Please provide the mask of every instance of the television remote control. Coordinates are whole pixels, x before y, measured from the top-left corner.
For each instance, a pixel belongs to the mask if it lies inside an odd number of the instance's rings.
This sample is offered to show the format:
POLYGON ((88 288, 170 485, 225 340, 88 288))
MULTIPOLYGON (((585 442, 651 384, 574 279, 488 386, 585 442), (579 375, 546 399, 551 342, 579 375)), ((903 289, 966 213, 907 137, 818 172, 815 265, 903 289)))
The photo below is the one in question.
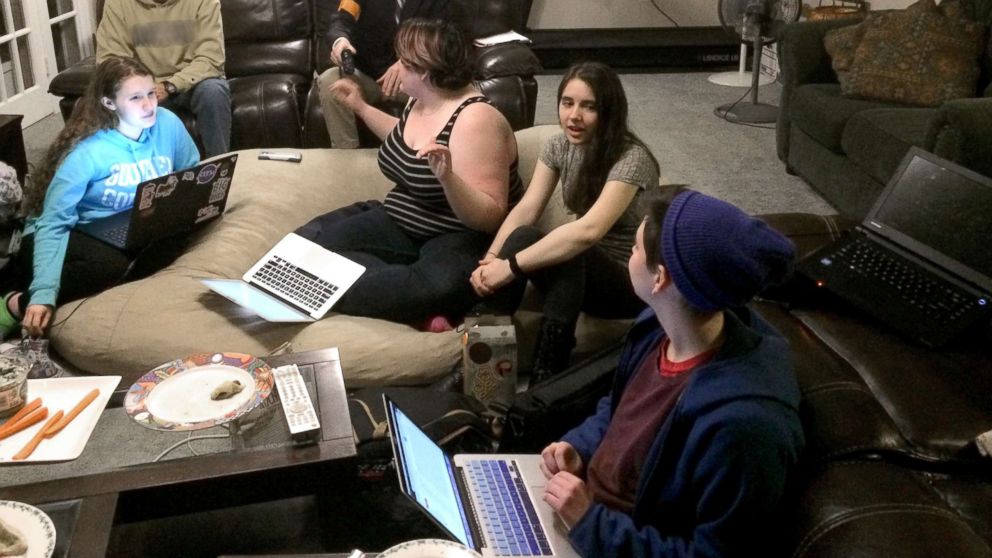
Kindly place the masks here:
POLYGON ((355 73, 355 69, 354 54, 352 50, 348 49, 344 49, 341 53, 341 68, 342 72, 346 75, 352 75, 355 73))
POLYGON ((273 369, 273 373, 285 417, 293 440, 297 442, 315 442, 320 429, 319 421, 308 391, 297 366, 292 364, 273 369))

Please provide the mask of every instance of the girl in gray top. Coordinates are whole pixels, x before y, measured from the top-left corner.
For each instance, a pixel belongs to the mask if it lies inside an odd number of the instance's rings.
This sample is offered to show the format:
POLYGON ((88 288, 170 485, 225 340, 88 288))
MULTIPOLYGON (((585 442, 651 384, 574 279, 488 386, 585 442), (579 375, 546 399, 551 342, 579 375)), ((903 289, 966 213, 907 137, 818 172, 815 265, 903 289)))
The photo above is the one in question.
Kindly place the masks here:
POLYGON ((532 384, 565 369, 574 343, 575 324, 581 311, 605 318, 634 317, 644 305, 632 290, 628 279, 627 262, 641 218, 637 201, 646 190, 658 188, 659 165, 646 146, 627 127, 627 99, 617 74, 605 64, 589 62, 571 66, 558 87, 559 121, 563 131, 546 142, 531 181, 520 203, 510 212, 470 281, 479 296, 491 296, 489 306, 500 312, 513 313, 520 301, 528 278, 545 294, 542 323, 531 376, 532 384), (544 210, 560 179, 564 204, 577 218, 545 234, 533 226, 544 210))

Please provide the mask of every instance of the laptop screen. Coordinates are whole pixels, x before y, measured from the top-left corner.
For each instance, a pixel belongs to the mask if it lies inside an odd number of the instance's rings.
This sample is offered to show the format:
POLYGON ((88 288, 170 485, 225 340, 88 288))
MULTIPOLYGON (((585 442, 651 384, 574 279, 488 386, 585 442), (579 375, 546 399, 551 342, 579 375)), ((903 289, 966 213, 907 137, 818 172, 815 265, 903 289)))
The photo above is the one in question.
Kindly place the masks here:
POLYGON ((440 447, 434 442, 390 400, 384 396, 397 468, 402 490, 458 541, 470 548, 477 548, 472 539, 467 517, 458 494, 453 464, 440 447))
POLYGON ((992 289, 992 251, 987 248, 992 235, 992 180, 917 148, 912 148, 865 221, 865 226, 925 257, 986 290, 992 289))

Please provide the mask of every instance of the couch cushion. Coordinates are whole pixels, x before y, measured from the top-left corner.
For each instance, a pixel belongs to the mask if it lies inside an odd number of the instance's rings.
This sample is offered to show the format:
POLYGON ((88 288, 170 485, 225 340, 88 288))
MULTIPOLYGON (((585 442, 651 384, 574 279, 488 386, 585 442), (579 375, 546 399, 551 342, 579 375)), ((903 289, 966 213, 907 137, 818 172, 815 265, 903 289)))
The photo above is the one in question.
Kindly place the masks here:
POLYGON ((920 0, 906 9, 867 20, 862 24, 865 28, 864 35, 858 46, 846 80, 842 83, 845 94, 920 106, 936 106, 950 99, 975 96, 979 70, 979 57, 984 46, 984 29, 982 25, 962 18, 958 15, 945 15, 932 0, 920 0))
POLYGON ((910 342, 843 303, 831 299, 818 306, 826 308, 829 301, 830 310, 794 309, 790 313, 859 376, 872 393, 872 405, 880 405, 898 430, 902 442, 891 449, 922 462, 974 463, 983 461, 976 450, 974 438, 992 426, 992 407, 988 403, 988 394, 992 392, 992 356, 986 348, 988 332, 964 337, 957 343, 938 352, 910 342))
POLYGON ((866 172, 875 180, 884 184, 889 180, 910 147, 915 146, 924 146, 927 131, 931 121, 935 116, 937 109, 919 108, 884 108, 863 111, 852 116, 842 134, 841 142, 844 153, 862 170, 866 172))
MULTIPOLYGON (((831 59, 831 66, 837 75, 839 83, 845 83, 849 71, 854 59, 857 48, 863 37, 867 26, 863 22, 856 24, 833 29, 824 34, 824 46, 831 59)), ((873 12, 866 15, 866 20, 883 16, 881 14, 873 12)))
POLYGON ((266 74, 229 78, 232 102, 232 132, 231 136, 232 150, 243 149, 249 147, 279 147, 283 148, 298 147, 302 146, 302 134, 300 122, 304 99, 302 95, 310 89, 309 77, 298 74, 266 74))
POLYGON ((870 109, 891 106, 891 104, 872 100, 855 99, 844 97, 839 84, 807 84, 797 87, 793 92, 789 113, 793 124, 826 148, 838 154, 843 154, 842 135, 848 120, 859 112, 870 109))
MULTIPOLYGON (((172 264, 147 278, 110 289, 81 302, 69 303, 57 309, 52 336, 54 346, 73 366, 87 372, 123 374, 125 385, 142 373, 163 362, 195 352, 230 351, 264 356, 285 342, 291 342, 294 352, 338 346, 347 386, 424 383, 439 378, 458 364, 462 347, 457 332, 423 333, 405 325, 379 320, 334 314, 311 324, 268 323, 203 287, 197 277, 238 278, 283 235, 315 216, 356 201, 383 197, 391 186, 378 169, 375 150, 304 150, 301 164, 257 160, 256 150, 241 151, 226 214, 196 234, 188 251, 172 264)), ((559 129, 555 126, 545 126, 517 132, 521 173, 527 184, 542 143, 559 129)), ((599 346, 618 335, 617 330, 600 329, 596 321, 584 320, 580 326, 594 331, 578 331, 580 340, 599 346)), ((553 206, 548 219, 565 219, 553 206)))
POLYGON ((837 462, 810 472, 804 477, 801 498, 792 506, 786 536, 790 541, 792 558, 877 557, 922 558, 945 556, 977 558, 989 556, 991 515, 975 516, 974 510, 988 512, 992 494, 986 477, 964 475, 947 476, 915 471, 892 464, 874 461, 837 462))

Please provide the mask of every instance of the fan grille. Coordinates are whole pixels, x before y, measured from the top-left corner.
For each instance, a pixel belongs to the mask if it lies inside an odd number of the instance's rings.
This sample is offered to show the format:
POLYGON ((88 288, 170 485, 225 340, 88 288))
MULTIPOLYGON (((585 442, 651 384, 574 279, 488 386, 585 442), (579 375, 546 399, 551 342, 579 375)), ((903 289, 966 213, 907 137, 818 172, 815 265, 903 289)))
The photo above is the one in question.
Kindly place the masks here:
POLYGON ((746 32, 744 28, 745 16, 751 6, 755 5, 763 16, 758 21, 762 44, 768 44, 774 42, 778 28, 785 24, 798 20, 801 8, 801 0, 720 0, 718 7, 720 22, 726 31, 735 35, 743 41, 750 42, 751 38, 744 39, 746 32))

